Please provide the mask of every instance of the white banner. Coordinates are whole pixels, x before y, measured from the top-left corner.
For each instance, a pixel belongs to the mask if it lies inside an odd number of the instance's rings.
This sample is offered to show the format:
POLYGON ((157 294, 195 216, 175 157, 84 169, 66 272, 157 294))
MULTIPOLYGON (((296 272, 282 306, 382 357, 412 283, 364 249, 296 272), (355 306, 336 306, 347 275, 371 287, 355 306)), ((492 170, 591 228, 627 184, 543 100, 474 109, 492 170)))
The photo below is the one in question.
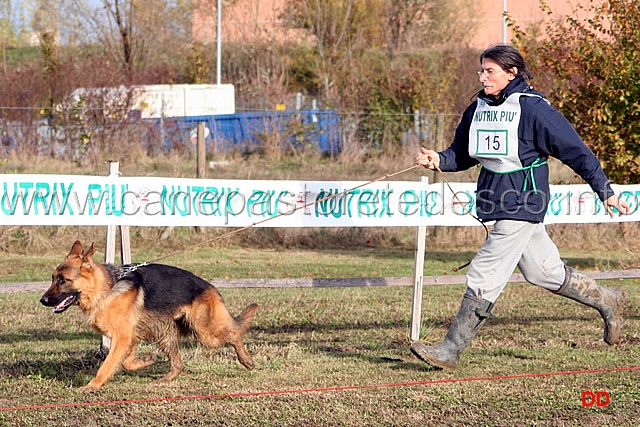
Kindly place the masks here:
MULTIPOLYGON (((253 225, 260 227, 349 227, 428 226, 480 226, 471 214, 475 214, 475 183, 451 183, 455 196, 444 183, 431 184, 402 181, 380 181, 373 183, 345 181, 266 181, 187 179, 144 177, 49 175, 0 175, 0 225, 93 225, 241 227, 253 225)), ((618 185, 613 188, 631 207, 631 214, 611 219, 604 211, 603 205, 587 185, 559 185, 551 187, 550 201, 545 223, 596 223, 640 220, 639 206, 640 185, 618 185)))

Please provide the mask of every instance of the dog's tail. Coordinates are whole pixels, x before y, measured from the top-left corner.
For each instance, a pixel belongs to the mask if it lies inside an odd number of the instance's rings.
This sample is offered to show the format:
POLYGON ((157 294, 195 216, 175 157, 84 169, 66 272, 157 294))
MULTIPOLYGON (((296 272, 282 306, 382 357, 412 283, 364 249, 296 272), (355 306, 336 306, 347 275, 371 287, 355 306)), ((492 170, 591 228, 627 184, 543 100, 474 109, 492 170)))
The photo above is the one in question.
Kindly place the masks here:
POLYGON ((256 313, 260 307, 258 303, 253 303, 246 307, 239 315, 235 317, 235 319, 241 331, 241 334, 244 334, 251 326, 255 318, 256 313))

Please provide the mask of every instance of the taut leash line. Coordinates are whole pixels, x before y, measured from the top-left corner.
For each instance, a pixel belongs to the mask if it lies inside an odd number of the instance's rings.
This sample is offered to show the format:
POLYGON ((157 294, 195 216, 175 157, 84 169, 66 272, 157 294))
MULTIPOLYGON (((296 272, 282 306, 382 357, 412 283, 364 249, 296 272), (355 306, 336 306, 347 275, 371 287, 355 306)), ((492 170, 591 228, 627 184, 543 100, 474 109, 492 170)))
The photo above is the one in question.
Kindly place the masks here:
MULTIPOLYGON (((139 266, 155 263, 165 259, 188 251, 197 247, 212 243, 242 232, 246 230, 275 219, 286 214, 280 212, 279 214, 223 234, 214 238, 195 244, 183 249, 138 265, 139 266)), ((318 200, 296 207, 292 210, 287 212, 286 215, 290 215, 298 210, 307 208, 323 202, 327 200, 341 196, 355 190, 371 184, 377 182, 402 174, 417 168, 421 165, 416 165, 390 174, 386 174, 378 178, 338 193, 330 195, 322 199, 318 200)))
MULTIPOLYGON (((464 202, 459 199, 456 192, 455 193, 449 182, 442 171, 439 166, 435 166, 436 169, 449 189, 452 193, 457 202, 464 206, 464 202)), ((486 241, 489 235, 489 231, 485 223, 481 220, 469 210, 469 214, 483 226, 486 234, 485 239, 486 241)), ((451 269, 456 272, 470 265, 471 261, 469 261, 464 264, 458 267, 451 269)))

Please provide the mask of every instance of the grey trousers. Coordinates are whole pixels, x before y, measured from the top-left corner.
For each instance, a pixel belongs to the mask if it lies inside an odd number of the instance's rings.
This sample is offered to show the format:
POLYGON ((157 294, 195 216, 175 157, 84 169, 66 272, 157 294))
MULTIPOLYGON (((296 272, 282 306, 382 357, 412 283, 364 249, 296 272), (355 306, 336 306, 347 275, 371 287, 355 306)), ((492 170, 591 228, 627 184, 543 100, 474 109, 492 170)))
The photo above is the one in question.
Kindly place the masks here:
POLYGON ((558 290, 565 280, 565 267, 556 246, 551 240, 546 231, 544 224, 510 220, 498 220, 490 232, 488 238, 469 265, 467 276, 467 294, 487 300, 491 302, 495 302, 504 289, 508 280, 517 266, 527 282, 554 291, 558 290))

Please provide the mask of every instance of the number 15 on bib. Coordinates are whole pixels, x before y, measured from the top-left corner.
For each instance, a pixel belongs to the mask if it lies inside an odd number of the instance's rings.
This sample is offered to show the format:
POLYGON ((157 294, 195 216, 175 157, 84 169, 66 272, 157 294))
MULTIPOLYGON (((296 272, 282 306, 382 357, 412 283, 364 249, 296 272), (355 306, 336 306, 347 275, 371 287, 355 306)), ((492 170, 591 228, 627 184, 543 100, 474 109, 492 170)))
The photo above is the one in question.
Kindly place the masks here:
POLYGON ((485 130, 477 129, 476 147, 475 154, 479 156, 508 156, 508 130, 485 130))

